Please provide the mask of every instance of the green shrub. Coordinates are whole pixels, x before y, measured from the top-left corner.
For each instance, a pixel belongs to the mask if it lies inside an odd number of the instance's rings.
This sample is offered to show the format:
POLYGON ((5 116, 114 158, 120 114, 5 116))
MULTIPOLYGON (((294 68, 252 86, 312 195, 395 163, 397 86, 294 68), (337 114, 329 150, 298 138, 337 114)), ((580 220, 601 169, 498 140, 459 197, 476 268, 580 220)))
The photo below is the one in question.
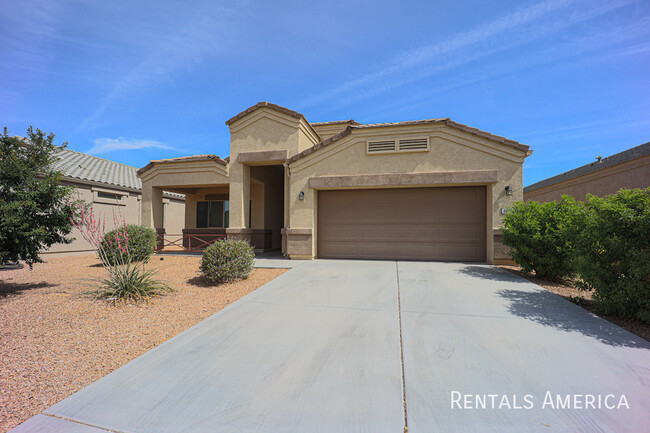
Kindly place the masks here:
POLYGON ((581 278, 577 283, 581 289, 594 290, 594 297, 602 313, 632 317, 650 322, 650 188, 643 190, 621 190, 616 194, 601 198, 589 195, 585 204, 586 213, 579 225, 582 226, 575 241, 576 266, 581 278))
POLYGON ((210 245, 205 251, 202 258, 200 269, 203 274, 208 281, 215 284, 229 281, 237 279, 244 279, 248 277, 252 269, 254 260, 254 251, 252 246, 247 242, 238 240, 225 239, 216 242, 210 245))
POLYGON ((503 222, 503 243, 510 247, 510 257, 527 273, 535 272, 538 277, 554 280, 559 280, 573 274, 574 268, 572 250, 572 230, 571 223, 580 212, 580 207, 572 197, 563 196, 560 202, 540 203, 533 201, 516 203, 505 216, 503 222))
POLYGON ((102 259, 107 265, 115 265, 148 260, 153 253, 155 249, 157 237, 156 231, 152 228, 138 225, 127 225, 106 233, 99 247, 103 250, 102 259))

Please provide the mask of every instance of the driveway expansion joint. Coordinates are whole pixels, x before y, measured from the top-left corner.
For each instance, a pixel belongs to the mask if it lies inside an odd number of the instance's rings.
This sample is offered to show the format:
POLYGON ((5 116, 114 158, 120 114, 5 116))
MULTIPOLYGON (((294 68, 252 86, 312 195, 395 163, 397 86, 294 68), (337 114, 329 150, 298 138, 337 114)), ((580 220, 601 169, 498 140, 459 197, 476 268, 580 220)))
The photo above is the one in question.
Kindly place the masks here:
POLYGON ((52 413, 42 412, 42 415, 68 422, 81 425, 108 432, 113 433, 129 433, 121 430, 116 430, 110 429, 96 425, 84 422, 70 418, 57 415, 52 413))
POLYGON ((397 260, 395 261, 396 273, 397 299, 399 329, 400 351, 401 372, 402 386, 403 407, 404 417, 404 432, 407 433, 408 431, 407 402, 406 393, 405 372, 404 365, 404 358, 403 341, 402 328, 401 305, 400 289, 399 278, 399 265, 397 260))

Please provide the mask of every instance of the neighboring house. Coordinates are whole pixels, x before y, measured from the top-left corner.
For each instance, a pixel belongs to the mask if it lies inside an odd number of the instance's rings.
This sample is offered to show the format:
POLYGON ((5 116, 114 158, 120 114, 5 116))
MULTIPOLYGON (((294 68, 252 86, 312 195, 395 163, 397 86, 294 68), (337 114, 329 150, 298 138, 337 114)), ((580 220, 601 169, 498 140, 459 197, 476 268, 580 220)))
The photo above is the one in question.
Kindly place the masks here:
MULTIPOLYGON (((114 219, 123 220, 130 224, 141 224, 141 189, 142 185, 140 179, 136 175, 138 168, 62 148, 59 152, 59 159, 54 165, 55 169, 62 172, 63 176, 62 184, 75 187, 74 195, 93 205, 94 212, 106 222, 106 230, 114 229, 114 219)), ((167 228, 169 233, 180 233, 184 225, 185 203, 182 195, 165 192, 163 200, 163 217, 161 223, 167 228)), ((76 240, 70 244, 57 244, 43 253, 52 253, 90 251, 94 248, 85 241, 76 228, 71 235, 76 240)))
POLYGON ((650 142, 644 144, 605 158, 598 157, 597 161, 541 181, 524 188, 524 200, 546 202, 559 201, 562 195, 569 195, 578 200, 584 200, 587 194, 592 194, 598 196, 604 196, 615 193, 621 189, 644 188, 650 187, 650 142))
POLYGON ((201 155, 152 161, 137 172, 143 183, 142 222, 162 230, 163 190, 184 194, 186 198, 184 234, 224 234, 232 238, 248 240, 259 250, 279 249, 292 259, 347 258, 438 260, 493 262, 507 259, 498 231, 504 210, 523 197, 522 173, 524 159, 533 152, 525 145, 444 119, 363 125, 351 120, 310 124, 301 113, 262 101, 226 121, 231 133, 230 156, 224 159, 214 155, 201 155))

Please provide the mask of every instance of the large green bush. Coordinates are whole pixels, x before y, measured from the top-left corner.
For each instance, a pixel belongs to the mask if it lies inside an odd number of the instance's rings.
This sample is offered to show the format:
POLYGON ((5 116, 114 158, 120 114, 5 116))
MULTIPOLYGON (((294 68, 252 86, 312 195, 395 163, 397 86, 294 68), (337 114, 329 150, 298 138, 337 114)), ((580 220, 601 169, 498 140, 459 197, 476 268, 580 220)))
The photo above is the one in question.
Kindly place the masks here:
POLYGON ((100 247, 104 253, 99 255, 106 264, 113 265, 124 264, 128 262, 136 262, 148 260, 153 253, 155 249, 157 237, 156 231, 152 228, 138 225, 127 225, 106 233, 101 243, 100 247))
POLYGON ((581 226, 578 235, 575 239, 575 260, 580 279, 577 283, 581 288, 594 291, 594 297, 602 313, 633 317, 650 322, 650 188, 643 190, 621 190, 616 194, 601 198, 589 195, 585 204, 585 216, 576 224, 581 226))
POLYGON ((572 197, 563 196, 560 202, 540 203, 532 201, 515 203, 514 207, 509 210, 503 221, 503 243, 510 247, 510 257, 527 273, 535 272, 538 277, 554 280, 559 280, 573 274, 574 268, 572 250, 572 228, 571 223, 580 212, 580 207, 572 197))
POLYGON ((208 281, 215 284, 229 281, 237 279, 246 279, 252 270, 254 259, 254 251, 252 246, 247 242, 238 240, 226 239, 215 242, 210 245, 205 251, 203 255, 200 270, 208 281))

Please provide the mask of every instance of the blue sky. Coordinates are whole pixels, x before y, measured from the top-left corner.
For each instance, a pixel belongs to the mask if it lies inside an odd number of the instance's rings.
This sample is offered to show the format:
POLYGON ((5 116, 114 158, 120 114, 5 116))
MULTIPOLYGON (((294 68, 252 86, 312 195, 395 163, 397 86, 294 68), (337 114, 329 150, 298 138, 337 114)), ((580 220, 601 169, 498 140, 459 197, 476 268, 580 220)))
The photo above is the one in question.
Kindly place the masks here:
POLYGON ((229 131, 223 122, 247 107, 265 100, 299 111, 312 122, 353 118, 361 123, 386 122, 444 117, 530 145, 535 153, 525 163, 524 183, 528 184, 650 140, 650 2, 623 0, 565 0, 466 2, 362 1, 295 2, 209 1, 4 1, 0 10, 0 126, 7 126, 14 135, 23 135, 29 125, 55 133, 57 142, 69 141, 69 148, 140 167, 152 159, 204 153, 228 156, 229 131))

